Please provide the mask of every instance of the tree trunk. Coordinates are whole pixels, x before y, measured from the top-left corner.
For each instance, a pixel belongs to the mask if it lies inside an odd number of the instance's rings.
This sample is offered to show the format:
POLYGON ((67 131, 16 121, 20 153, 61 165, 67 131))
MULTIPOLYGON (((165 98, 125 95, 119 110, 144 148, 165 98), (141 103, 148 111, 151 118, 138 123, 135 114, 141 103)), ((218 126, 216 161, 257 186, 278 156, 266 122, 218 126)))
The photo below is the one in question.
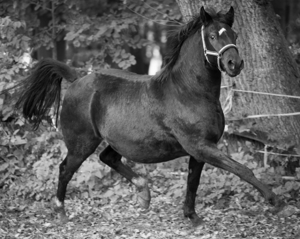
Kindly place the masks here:
MULTIPOLYGON (((57 33, 55 28, 56 27, 52 28, 51 36, 53 45, 53 48, 47 49, 47 47, 46 46, 42 46, 34 52, 32 57, 38 60, 45 58, 52 58, 61 61, 65 61, 66 59, 66 42, 64 39, 65 35, 65 31, 59 31, 61 32, 57 33)), ((54 13, 55 7, 58 8, 58 6, 55 6, 53 1, 49 4, 49 8, 50 9, 41 11, 38 15, 38 18, 40 22, 40 27, 43 28, 49 28, 52 23, 51 22, 54 18, 54 22, 56 22, 55 19, 57 17, 54 13), (51 12, 48 10, 51 9, 51 12)), ((60 18, 62 18, 61 15, 60 18)), ((59 10, 62 11, 64 10, 59 10)))
POLYGON ((275 13, 279 15, 279 21, 280 23, 285 36, 287 39, 291 38, 291 31, 290 27, 293 20, 295 21, 297 17, 299 9, 298 7, 299 3, 298 4, 299 0, 284 0, 286 1, 278 0, 273 0, 272 3, 272 5, 275 11, 275 13))
MULTIPOLYGON (((237 43, 241 55, 245 62, 245 67, 239 76, 233 78, 223 75, 223 85, 229 86, 235 84, 235 89, 249 91, 265 92, 286 95, 300 96, 300 90, 299 71, 286 42, 282 30, 269 0, 201 0, 176 0, 186 21, 191 16, 199 12, 200 6, 211 7, 217 11, 221 10, 228 11, 230 5, 234 6, 235 12, 235 22, 233 27, 239 36, 237 43)), ((225 116, 229 122, 232 118, 244 118, 243 121, 236 121, 247 125, 250 121, 255 123, 254 129, 268 134, 269 139, 281 144, 290 145, 295 144, 298 146, 300 142, 300 115, 292 116, 284 116, 280 117, 276 116, 250 119, 245 119, 246 116, 268 114, 279 114, 300 112, 300 99, 257 94, 242 92, 234 92, 231 111, 225 116)), ((224 99, 230 88, 223 88, 222 93, 222 99, 224 99)))
MULTIPOLYGON (((48 49, 44 46, 42 46, 38 49, 37 50, 35 55, 34 53, 34 57, 38 60, 45 58, 52 58, 52 49, 48 49)), ((51 15, 46 11, 44 11, 44 13, 38 16, 38 17, 40 21, 40 27, 48 27, 51 20, 51 15)))

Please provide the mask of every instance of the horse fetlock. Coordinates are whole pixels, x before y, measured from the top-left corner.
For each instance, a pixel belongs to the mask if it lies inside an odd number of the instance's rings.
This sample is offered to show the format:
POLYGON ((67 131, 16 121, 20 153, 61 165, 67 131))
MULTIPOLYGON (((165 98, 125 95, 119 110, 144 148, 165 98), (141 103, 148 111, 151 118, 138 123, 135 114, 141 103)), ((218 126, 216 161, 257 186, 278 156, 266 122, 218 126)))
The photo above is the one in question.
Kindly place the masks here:
POLYGON ((63 202, 62 202, 57 198, 55 198, 54 201, 56 208, 63 208, 64 206, 63 202))
POLYGON ((194 209, 190 209, 187 205, 184 205, 183 209, 184 217, 188 217, 188 218, 192 217, 193 214, 195 214, 195 210, 194 209))
POLYGON ((189 218, 192 223, 192 225, 196 227, 202 224, 203 222, 203 218, 199 217, 195 211, 196 210, 192 210, 188 208, 184 207, 184 216, 188 218, 189 218))
POLYGON ((196 213, 194 214, 190 217, 189 218, 191 221, 193 226, 196 227, 202 224, 203 224, 204 221, 203 218, 199 217, 196 213))
POLYGON ((266 196, 265 198, 267 202, 268 202, 273 206, 280 206, 279 203, 280 205, 280 201, 277 195, 272 192, 272 193, 266 196))
POLYGON ((132 183, 137 187, 138 191, 142 191, 146 188, 148 188, 148 182, 145 178, 141 177, 135 177, 137 178, 132 178, 132 183))
POLYGON ((53 201, 53 205, 54 205, 53 207, 55 212, 59 214, 65 214, 64 205, 63 201, 62 203, 58 198, 55 198, 53 201))

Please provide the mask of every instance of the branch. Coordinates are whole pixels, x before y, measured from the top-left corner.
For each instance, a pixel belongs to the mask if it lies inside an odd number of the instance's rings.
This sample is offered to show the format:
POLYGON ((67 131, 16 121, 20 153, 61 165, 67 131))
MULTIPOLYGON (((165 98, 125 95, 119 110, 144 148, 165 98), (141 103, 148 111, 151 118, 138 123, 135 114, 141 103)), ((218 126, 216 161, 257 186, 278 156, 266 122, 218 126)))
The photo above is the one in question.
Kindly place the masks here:
POLYGON ((51 4, 51 8, 52 22, 52 35, 51 39, 52 37, 53 47, 52 52, 52 56, 54 60, 57 60, 57 50, 56 39, 56 35, 55 28, 56 30, 55 16, 55 4, 56 0, 53 0, 51 4))
MULTIPOLYGON (((51 11, 53 9, 48 8, 44 6, 43 5, 42 9, 45 10, 51 11)), ((33 1, 29 1, 29 3, 34 5, 36 6, 39 4, 33 1)))

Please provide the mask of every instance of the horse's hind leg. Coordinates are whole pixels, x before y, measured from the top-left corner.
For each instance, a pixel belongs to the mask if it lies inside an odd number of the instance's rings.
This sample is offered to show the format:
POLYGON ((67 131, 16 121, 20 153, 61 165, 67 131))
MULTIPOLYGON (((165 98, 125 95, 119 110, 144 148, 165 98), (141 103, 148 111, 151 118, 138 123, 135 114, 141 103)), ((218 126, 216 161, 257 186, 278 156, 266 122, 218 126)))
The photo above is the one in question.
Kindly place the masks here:
POLYGON ((200 180, 202 170, 205 163, 203 162, 197 162, 191 155, 189 162, 189 167, 187 183, 187 187, 186 198, 184 204, 184 216, 189 218, 192 222, 193 225, 196 226, 200 225, 202 223, 202 219, 196 214, 195 209, 195 201, 196 195, 200 180))
POLYGON ((72 141, 68 141, 68 139, 66 143, 68 148, 68 153, 66 157, 60 165, 59 170, 59 179, 56 199, 55 201, 56 205, 56 209, 59 214, 61 220, 63 221, 67 220, 67 219, 64 207, 64 201, 66 193, 67 186, 73 175, 87 158, 89 156, 93 153, 101 141, 100 139, 95 139, 91 140, 90 138, 89 140, 79 137, 76 139, 72 138, 72 141))
POLYGON ((110 146, 108 146, 101 152, 100 156, 100 160, 112 168, 127 179, 133 184, 137 187, 138 193, 138 197, 139 203, 142 207, 147 208, 149 207, 151 198, 150 197, 150 192, 148 186, 147 180, 133 172, 132 169, 127 166, 123 164, 121 160, 122 156, 118 153, 110 146))

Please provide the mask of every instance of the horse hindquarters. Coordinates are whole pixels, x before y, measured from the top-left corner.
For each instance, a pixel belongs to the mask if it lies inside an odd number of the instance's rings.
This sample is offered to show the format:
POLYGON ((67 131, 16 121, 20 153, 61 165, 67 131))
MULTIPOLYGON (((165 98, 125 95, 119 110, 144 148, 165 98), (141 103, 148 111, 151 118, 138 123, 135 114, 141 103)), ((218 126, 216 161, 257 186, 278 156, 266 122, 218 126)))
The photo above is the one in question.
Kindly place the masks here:
POLYGON ((56 198, 56 202, 57 210, 62 220, 66 220, 66 216, 64 208, 64 201, 66 193, 67 186, 73 175, 78 169, 85 160, 95 151, 101 140, 99 139, 90 140, 89 143, 85 143, 87 138, 82 135, 76 138, 76 140, 72 140, 72 144, 68 143, 68 139, 65 140, 67 144, 68 152, 66 157, 60 165, 59 170, 59 176, 57 192, 56 198))
POLYGON ((73 175, 81 165, 96 149, 102 140, 100 137, 95 134, 92 123, 89 116, 89 98, 84 101, 76 99, 69 89, 65 96, 65 99, 63 103, 61 114, 61 127, 64 138, 64 141, 68 150, 68 154, 64 160, 60 165, 59 178, 56 204, 59 214, 63 220, 66 218, 64 207, 64 202, 67 186, 73 175))

